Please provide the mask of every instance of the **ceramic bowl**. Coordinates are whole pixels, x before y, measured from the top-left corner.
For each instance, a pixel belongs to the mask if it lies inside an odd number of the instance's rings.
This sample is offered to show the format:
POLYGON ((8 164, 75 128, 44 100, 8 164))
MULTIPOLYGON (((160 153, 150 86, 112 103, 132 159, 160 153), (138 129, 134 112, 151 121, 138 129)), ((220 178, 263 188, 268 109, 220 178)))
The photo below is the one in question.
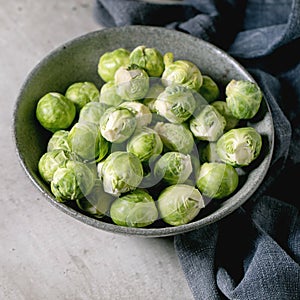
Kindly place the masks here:
POLYGON ((224 218, 246 202, 257 189, 262 182, 269 167, 273 148, 273 140, 274 131, 271 113, 267 103, 264 98, 257 118, 249 125, 256 128, 263 137, 263 148, 260 156, 252 168, 248 170, 237 190, 232 196, 222 201, 212 201, 199 213, 198 217, 188 224, 179 226, 168 226, 162 223, 144 228, 132 228, 115 225, 108 217, 103 219, 96 219, 85 214, 74 206, 66 203, 58 203, 53 196, 47 184, 41 179, 37 168, 39 159, 46 150, 49 133, 40 126, 35 116, 35 111, 38 100, 46 93, 50 91, 57 91, 63 93, 70 84, 79 81, 92 81, 100 87, 103 83, 97 73, 97 66, 100 56, 106 52, 121 47, 131 50, 141 44, 156 48, 164 53, 172 50, 175 59, 187 59, 198 65, 203 74, 209 75, 217 81, 219 85, 224 86, 232 79, 244 79, 256 82, 243 66, 226 53, 213 45, 193 36, 180 32, 164 28, 134 25, 122 27, 104 29, 86 34, 69 41, 52 51, 36 65, 25 80, 16 102, 14 114, 14 135, 17 154, 21 165, 29 178, 50 204, 77 220, 104 231, 127 235, 149 237, 160 237, 176 235, 203 227, 224 218))

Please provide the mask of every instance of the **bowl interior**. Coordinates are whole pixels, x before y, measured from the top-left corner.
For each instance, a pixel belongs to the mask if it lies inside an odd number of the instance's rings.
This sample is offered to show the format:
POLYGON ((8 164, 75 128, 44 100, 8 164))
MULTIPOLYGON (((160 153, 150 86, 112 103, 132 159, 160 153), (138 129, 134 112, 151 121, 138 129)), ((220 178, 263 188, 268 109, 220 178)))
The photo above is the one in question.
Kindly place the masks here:
POLYGON ((141 44, 156 48, 163 53, 170 51, 174 53, 174 59, 187 59, 197 64, 202 73, 209 75, 217 81, 221 86, 225 86, 231 79, 245 79, 254 81, 250 74, 234 59, 218 48, 204 41, 187 34, 159 27, 139 26, 128 26, 124 27, 104 29, 81 36, 64 44, 47 55, 31 72, 23 84, 16 103, 14 114, 14 134, 17 153, 22 166, 33 183, 51 204, 80 221, 97 228, 107 231, 123 234, 150 237, 158 237, 174 235, 192 230, 214 222, 229 214, 245 202, 253 193, 261 183, 269 166, 273 149, 273 138, 274 132, 272 118, 268 105, 264 99, 257 117, 251 124, 263 135, 263 149, 261 157, 243 178, 243 183, 236 193, 224 201, 218 201, 203 210, 195 220, 188 224, 176 227, 167 226, 150 228, 130 228, 118 226, 106 219, 98 220, 91 217, 66 204, 56 202, 49 189, 48 185, 44 183, 39 175, 37 167, 39 159, 46 150, 47 144, 50 134, 40 126, 35 117, 35 111, 38 100, 47 92, 56 91, 63 93, 69 85, 77 81, 93 81, 99 88, 103 83, 97 72, 97 65, 100 56, 106 52, 121 47, 131 50, 141 44))

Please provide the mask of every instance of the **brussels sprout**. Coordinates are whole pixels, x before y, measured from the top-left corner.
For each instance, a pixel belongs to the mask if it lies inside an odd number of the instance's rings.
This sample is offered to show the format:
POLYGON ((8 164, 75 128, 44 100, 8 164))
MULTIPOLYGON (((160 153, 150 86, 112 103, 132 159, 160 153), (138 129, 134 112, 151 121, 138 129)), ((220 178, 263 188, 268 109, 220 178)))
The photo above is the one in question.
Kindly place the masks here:
POLYGON ((129 57, 130 53, 131 52, 126 49, 122 48, 119 48, 109 52, 105 52, 104 54, 100 56, 98 64, 98 73, 101 78, 106 82, 108 82, 114 80, 114 76, 116 71, 122 66, 127 66, 129 63, 129 57))
POLYGON ((167 52, 163 55, 164 65, 167 66, 168 66, 174 62, 174 56, 173 52, 167 52))
POLYGON ((126 108, 120 107, 109 107, 104 113, 100 120, 100 130, 103 137, 108 141, 115 143, 121 143, 128 139, 132 135, 135 130, 137 122, 135 117, 131 111, 126 108))
POLYGON ((219 88, 217 84, 210 76, 204 75, 202 76, 203 80, 202 84, 199 90, 199 93, 205 98, 208 103, 210 103, 218 98, 220 94, 220 92, 219 88))
POLYGON ((147 48, 146 46, 142 45, 141 45, 132 50, 132 51, 129 57, 130 61, 130 64, 134 64, 143 69, 147 72, 149 76, 154 77, 160 77, 164 70, 164 66, 163 55, 155 48, 147 48))
POLYGON ((68 138, 70 146, 73 152, 80 156, 83 160, 90 161, 94 160, 98 161, 104 158, 104 156, 108 153, 109 147, 109 143, 101 135, 99 127, 95 124, 90 122, 84 122, 80 123, 78 122, 72 127, 69 133, 68 138))
POLYGON ((128 110, 132 112, 136 119, 136 127, 141 127, 146 126, 150 124, 152 120, 152 114, 150 110, 147 106, 140 102, 136 101, 125 101, 118 106, 120 107, 127 108, 128 110))
POLYGON ((89 215, 99 219, 103 217, 108 214, 111 204, 114 199, 112 195, 105 193, 103 187, 101 180, 97 179, 96 180, 94 186, 92 190, 89 194, 82 198, 78 199, 76 199, 77 206, 83 211, 89 215))
POLYGON ((119 195, 122 193, 128 192, 137 188, 141 182, 143 178, 143 169, 142 164, 138 158, 134 154, 124 151, 115 151, 110 154, 105 160, 101 168, 100 178, 103 182, 104 191, 110 194, 115 195, 119 195))
POLYGON ((78 122, 80 123, 87 122, 93 123, 97 125, 101 124, 100 123, 100 120, 102 116, 108 107, 106 104, 97 102, 90 102, 85 105, 84 105, 80 111, 79 116, 78 122))
POLYGON ((109 81, 102 85, 101 89, 100 90, 99 102, 102 103, 103 103, 109 106, 117 106, 123 102, 122 98, 117 94, 116 86, 114 81, 109 81))
POLYGON ((215 141, 223 134, 226 123, 225 119, 213 106, 208 104, 204 106, 198 111, 196 115, 191 118, 189 123, 191 131, 196 138, 200 140, 211 141, 215 141))
POLYGON ((193 95, 192 91, 190 89, 180 85, 174 85, 166 87, 163 93, 158 95, 157 99, 154 103, 154 108, 157 113, 165 118, 170 122, 179 124, 184 122, 191 117, 196 108, 196 102, 193 95))
POLYGON ((177 184, 184 183, 189 177, 192 173, 193 170, 191 156, 183 154, 179 152, 167 152, 159 158, 155 165, 154 169, 154 173, 156 177, 161 178, 166 182, 172 185, 177 184))
POLYGON ((155 203, 152 197, 145 190, 137 189, 133 191, 122 196, 117 199, 112 203, 110 211, 110 215, 114 223, 121 226, 132 227, 145 227, 153 223, 158 217, 158 211, 156 207, 155 203))
POLYGON ((228 107, 227 103, 224 101, 215 101, 211 103, 212 106, 216 108, 219 113, 224 117, 226 121, 226 125, 224 129, 224 131, 227 131, 234 128, 238 125, 239 121, 239 119, 233 116, 232 112, 231 111, 228 107))
POLYGON ((76 114, 76 109, 74 103, 61 94, 56 92, 49 92, 39 99, 36 109, 36 116, 40 124, 46 129, 53 133, 57 131, 62 129, 66 129, 70 127, 75 118, 76 114))
POLYGON ((180 153, 186 154, 190 153, 193 149, 194 145, 194 140, 193 135, 189 129, 185 125, 181 124, 166 123, 162 122, 157 122, 155 126, 154 125, 154 130, 158 133, 164 145, 168 150, 173 151, 182 152, 180 153))
POLYGON ((202 75, 200 70, 195 64, 190 61, 186 60, 179 60, 172 62, 172 55, 168 56, 164 56, 168 58, 165 62, 165 69, 162 75, 162 81, 165 86, 173 85, 176 84, 183 85, 192 89, 199 91, 203 81, 202 75))
POLYGON ((200 160, 203 162, 222 162, 217 153, 217 149, 216 142, 208 142, 207 144, 199 146, 200 150, 199 148, 200 160))
POLYGON ((219 156, 222 161, 235 167, 244 166, 248 165, 257 158, 261 150, 262 144, 262 140, 261 136, 255 128, 251 127, 244 127, 232 129, 227 132, 223 134, 217 142, 217 152, 219 156))
POLYGON ((75 154, 65 150, 61 149, 54 149, 54 150, 44 153, 40 158, 38 164, 38 169, 41 176, 45 182, 49 183, 52 181, 54 172, 56 171, 58 167, 64 166, 68 160, 77 160, 79 159, 75 154))
POLYGON ((116 89, 117 94, 124 100, 129 101, 141 100, 145 97, 149 89, 150 84, 150 80, 148 74, 143 70, 134 65, 126 67, 120 67, 116 72, 114 78, 116 89))
POLYGON ((157 204, 159 213, 165 223, 175 226, 186 224, 193 220, 197 216, 201 209, 205 206, 204 201, 201 194, 198 189, 193 186, 185 184, 179 184, 175 185, 172 185, 164 189, 160 194, 158 198, 157 204))
POLYGON ((234 116, 239 119, 249 119, 255 116, 259 109, 262 99, 262 93, 258 85, 252 82, 245 80, 231 80, 227 85, 225 90, 226 94, 226 100, 228 107, 234 116))
POLYGON ((54 133, 53 133, 48 142, 47 147, 47 152, 53 151, 55 149, 61 149, 69 151, 71 151, 71 149, 68 141, 68 137, 69 131, 65 130, 59 130, 54 133))
POLYGON ((238 185, 239 179, 238 173, 235 168, 230 165, 222 163, 214 162, 206 163, 202 164, 200 170, 199 175, 197 179, 196 184, 201 193, 206 196, 210 198, 221 199, 226 197, 233 193, 236 189, 238 185))
POLYGON ((163 148, 163 144, 158 133, 154 130, 148 127, 143 127, 137 129, 133 135, 129 140, 127 144, 126 150, 131 153, 135 154, 139 158, 141 162, 146 162, 150 160, 150 158, 158 156, 162 152, 163 148))
POLYGON ((75 105, 77 112, 79 112, 84 105, 92 101, 98 102, 99 98, 99 91, 95 84, 91 82, 76 82, 69 86, 66 91, 65 96, 67 98, 72 101, 75 105))
POLYGON ((58 169, 53 173, 53 178, 51 182, 51 190, 53 194, 58 202, 64 202, 70 200, 74 200, 79 199, 89 194, 92 190, 96 179, 93 172, 91 170, 87 165, 81 162, 68 160, 64 166, 56 168, 58 169))

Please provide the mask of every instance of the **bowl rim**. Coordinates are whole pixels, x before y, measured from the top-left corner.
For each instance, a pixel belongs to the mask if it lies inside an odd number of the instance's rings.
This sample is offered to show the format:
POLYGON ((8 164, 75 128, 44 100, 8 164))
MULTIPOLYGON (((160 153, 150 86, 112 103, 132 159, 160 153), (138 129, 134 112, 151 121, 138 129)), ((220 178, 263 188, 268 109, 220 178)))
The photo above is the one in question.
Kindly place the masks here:
MULTIPOLYGON (((14 106, 13 115, 13 124, 12 133, 15 146, 15 150, 20 164, 32 183, 53 206, 79 221, 95 228, 109 232, 119 234, 130 236, 153 237, 165 237, 185 233, 208 225, 220 220, 229 215, 247 201, 255 193, 256 189, 249 189, 246 197, 240 198, 231 205, 220 207, 216 213, 215 211, 202 218, 180 226, 170 226, 154 228, 150 227, 140 228, 120 226, 112 223, 104 222, 99 219, 94 218, 72 208, 64 203, 57 202, 52 195, 37 182, 33 174, 30 172, 24 156, 19 149, 19 144, 17 128, 17 113, 22 99, 22 95, 31 79, 43 64, 50 60, 54 56, 58 55, 63 49, 75 43, 79 43, 86 39, 91 39, 105 33, 111 33, 132 30, 150 30, 159 32, 163 31, 183 38, 192 40, 203 45, 219 55, 223 56, 229 62, 252 81, 257 82, 244 66, 226 52, 215 45, 208 42, 202 39, 183 32, 168 28, 144 25, 128 25, 124 26, 105 28, 93 31, 80 35, 61 44, 50 51, 35 65, 27 75, 21 87, 14 106)), ((257 187, 261 184, 267 173, 272 159, 274 146, 274 130, 272 114, 269 105, 264 96, 264 101, 267 108, 272 125, 270 129, 271 133, 270 147, 268 150, 268 158, 266 166, 254 182, 257 187)), ((235 196, 242 192, 242 188, 235 193, 235 196)))

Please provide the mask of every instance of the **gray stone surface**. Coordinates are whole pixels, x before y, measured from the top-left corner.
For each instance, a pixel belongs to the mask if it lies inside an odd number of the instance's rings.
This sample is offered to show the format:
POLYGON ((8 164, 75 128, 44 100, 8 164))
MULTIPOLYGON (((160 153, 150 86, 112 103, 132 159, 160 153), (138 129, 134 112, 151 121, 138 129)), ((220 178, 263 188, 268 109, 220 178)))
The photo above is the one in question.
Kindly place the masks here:
POLYGON ((82 0, 27 1, 1 1, 0 16, 0 88, 1 92, 0 127, 1 131, 0 138, 0 200, 1 204, 0 217, 0 299, 10 300, 95 299, 107 300, 122 299, 190 300, 192 296, 186 282, 174 251, 172 238, 133 238, 104 232, 80 222, 61 212, 47 202, 28 178, 17 160, 12 135, 12 116, 17 95, 27 75, 42 58, 55 48, 65 42, 90 31, 98 30, 100 26, 94 18, 94 1, 82 0))

